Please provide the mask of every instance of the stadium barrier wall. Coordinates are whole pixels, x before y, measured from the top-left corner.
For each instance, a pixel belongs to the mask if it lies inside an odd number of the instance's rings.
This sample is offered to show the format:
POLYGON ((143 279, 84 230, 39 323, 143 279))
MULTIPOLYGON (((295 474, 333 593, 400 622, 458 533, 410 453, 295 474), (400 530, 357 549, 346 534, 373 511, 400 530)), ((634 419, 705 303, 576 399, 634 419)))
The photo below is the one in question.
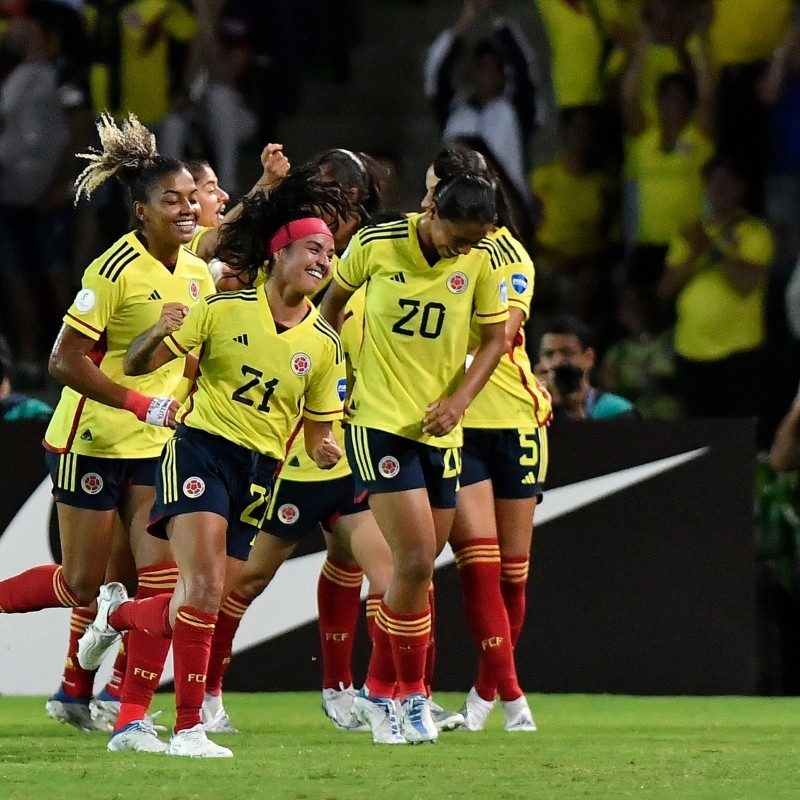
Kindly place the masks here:
MULTIPOLYGON (((746 421, 649 422, 623 420, 555 425, 550 430, 550 470, 544 502, 538 507, 528 590, 528 619, 516 652, 521 680, 528 691, 652 694, 755 694, 757 686, 755 575, 753 540, 754 426, 746 421)), ((320 681, 319 644, 316 623, 316 579, 324 559, 322 536, 305 541, 242 621, 226 688, 244 691, 317 689, 320 681)), ((43 429, 35 422, 0 426, 2 492, 0 501, 0 580, 37 564, 58 559, 57 530, 40 444, 43 429)), ((62 669, 68 630, 68 609, 54 609, 31 615, 0 616, 0 694, 49 694, 56 686, 62 669)), ((440 557, 435 579, 437 656, 435 686, 441 690, 463 691, 471 685, 475 660, 464 622, 457 574, 449 548, 440 557)), ((368 651, 363 620, 356 639, 355 676, 362 678, 368 651)), ((169 663, 163 679, 168 682, 173 674, 169 663)))

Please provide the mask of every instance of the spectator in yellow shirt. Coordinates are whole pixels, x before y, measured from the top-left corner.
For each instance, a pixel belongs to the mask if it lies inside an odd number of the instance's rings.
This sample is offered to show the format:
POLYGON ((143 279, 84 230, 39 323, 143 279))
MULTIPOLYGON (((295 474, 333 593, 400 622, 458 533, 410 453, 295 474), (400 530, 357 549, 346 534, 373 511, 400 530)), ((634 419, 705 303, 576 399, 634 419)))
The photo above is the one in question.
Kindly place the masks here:
POLYGON ((627 237, 634 248, 628 266, 628 279, 639 286, 652 287, 659 279, 667 246, 674 235, 699 215, 702 209, 703 185, 702 170, 714 152, 711 137, 713 131, 714 95, 708 55, 707 32, 702 26, 699 31, 700 44, 694 74, 680 73, 664 75, 658 83, 658 110, 656 122, 648 122, 641 102, 640 87, 645 55, 649 41, 649 30, 644 25, 622 84, 622 110, 627 137, 625 172, 627 181, 625 200, 627 237))
POLYGON ((553 304, 560 310, 576 314, 585 320, 602 285, 607 283, 607 269, 612 247, 612 225, 618 202, 615 182, 601 166, 598 158, 599 118, 600 111, 597 107, 585 106, 561 110, 561 150, 555 159, 536 168, 530 175, 531 187, 539 204, 541 217, 536 233, 537 294, 540 289, 552 295, 553 304))
POLYGON ((773 253, 773 238, 764 222, 746 212, 743 204, 747 189, 744 170, 730 157, 717 157, 710 163, 706 175, 708 211, 688 225, 671 243, 666 261, 667 267, 658 287, 663 299, 676 300, 675 348, 677 356, 678 391, 688 415, 699 417, 758 417, 762 400, 761 349, 765 341, 764 303, 768 272, 773 253))

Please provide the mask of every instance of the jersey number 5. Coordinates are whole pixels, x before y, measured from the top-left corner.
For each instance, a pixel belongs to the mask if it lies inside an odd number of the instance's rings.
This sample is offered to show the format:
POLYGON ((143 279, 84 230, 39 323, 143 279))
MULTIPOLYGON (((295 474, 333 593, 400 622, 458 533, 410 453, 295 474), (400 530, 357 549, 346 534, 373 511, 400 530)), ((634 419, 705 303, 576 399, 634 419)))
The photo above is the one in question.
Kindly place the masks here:
MULTIPOLYGON (((419 325, 419 334, 425 338, 434 339, 440 335, 443 327, 446 308, 441 302, 430 302, 422 306, 421 319, 414 326, 419 325)), ((398 299, 399 306, 407 312, 392 326, 392 331, 406 336, 413 336, 416 332, 413 327, 406 326, 420 314, 421 301, 410 299, 398 299)))
MULTIPOLYGON (((242 365, 241 371, 245 377, 252 376, 250 380, 235 390, 232 395, 233 400, 247 406, 253 406, 255 401, 244 394, 259 385, 264 373, 261 371, 246 365, 242 365)), ((263 394, 256 410, 266 412, 270 412, 269 401, 273 394, 278 383, 278 379, 274 378, 263 383, 263 394)))

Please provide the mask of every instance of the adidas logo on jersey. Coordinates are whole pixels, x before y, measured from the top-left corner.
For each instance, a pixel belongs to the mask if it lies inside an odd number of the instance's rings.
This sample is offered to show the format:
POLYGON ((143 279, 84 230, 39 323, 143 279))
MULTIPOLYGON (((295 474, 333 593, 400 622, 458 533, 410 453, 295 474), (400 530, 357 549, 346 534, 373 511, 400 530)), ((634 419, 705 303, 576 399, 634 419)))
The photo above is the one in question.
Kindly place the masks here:
POLYGON ((288 462, 289 466, 294 467, 298 467, 300 466, 300 462, 298 457, 297 456, 293 456, 288 462))
POLYGON ((89 441, 89 442, 93 441, 93 437, 90 429, 87 429, 81 434, 80 439, 84 441, 89 441))
POLYGON ((241 335, 233 337, 233 341, 248 346, 249 344, 248 334, 245 333, 241 335))
POLYGON ((162 298, 158 291, 154 290, 149 296, 148 299, 151 300, 161 300, 162 298))
POLYGON ((406 283, 405 277, 403 273, 396 273, 390 277, 390 280, 400 283, 406 283))
POLYGON ((537 483, 535 476, 532 472, 528 472, 525 477, 520 482, 525 485, 532 485, 537 483))

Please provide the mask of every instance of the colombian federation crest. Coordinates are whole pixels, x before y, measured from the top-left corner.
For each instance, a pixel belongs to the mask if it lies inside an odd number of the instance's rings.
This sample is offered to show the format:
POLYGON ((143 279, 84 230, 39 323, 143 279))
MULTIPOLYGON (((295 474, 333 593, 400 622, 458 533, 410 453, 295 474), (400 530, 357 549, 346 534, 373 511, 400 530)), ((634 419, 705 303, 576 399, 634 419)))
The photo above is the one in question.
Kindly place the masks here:
POLYGON ((287 502, 279 507, 277 513, 278 518, 284 525, 293 525, 299 520, 299 510, 297 506, 287 502))
POLYGON ((307 374, 311 367, 311 360, 309 355, 300 351, 294 355, 291 360, 291 368, 294 373, 299 376, 303 376, 307 374))
POLYGON ((95 495, 102 491, 104 483, 102 477, 93 471, 84 475, 81 479, 81 487, 86 494, 95 495))
POLYGON ((392 456, 385 456, 379 461, 378 466, 379 473, 385 478, 390 479, 395 477, 399 472, 400 466, 398 460, 392 456))
POLYGON ((189 293, 192 299, 195 303, 199 298, 200 292, 200 288, 198 282, 192 278, 189 283, 189 293))
POLYGON ((193 499, 202 495, 205 490, 205 483, 200 477, 193 477, 187 478, 183 485, 183 493, 188 497, 193 499))
POLYGON ((465 291, 468 285, 468 279, 465 273, 458 271, 450 275, 447 280, 447 287, 450 292, 454 294, 459 294, 465 291))

